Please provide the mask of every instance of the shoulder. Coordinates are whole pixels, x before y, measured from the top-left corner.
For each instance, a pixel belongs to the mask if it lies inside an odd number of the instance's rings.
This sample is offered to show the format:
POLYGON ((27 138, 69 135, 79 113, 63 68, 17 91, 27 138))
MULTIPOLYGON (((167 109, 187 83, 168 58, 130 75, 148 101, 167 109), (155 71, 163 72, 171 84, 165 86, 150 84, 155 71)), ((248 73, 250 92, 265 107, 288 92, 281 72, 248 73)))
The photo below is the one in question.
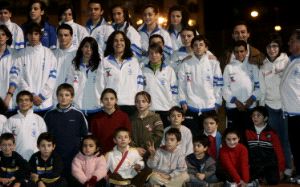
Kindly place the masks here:
POLYGON ((186 57, 182 59, 182 62, 188 62, 186 61, 192 60, 193 56, 194 55, 190 55, 186 56, 186 57))

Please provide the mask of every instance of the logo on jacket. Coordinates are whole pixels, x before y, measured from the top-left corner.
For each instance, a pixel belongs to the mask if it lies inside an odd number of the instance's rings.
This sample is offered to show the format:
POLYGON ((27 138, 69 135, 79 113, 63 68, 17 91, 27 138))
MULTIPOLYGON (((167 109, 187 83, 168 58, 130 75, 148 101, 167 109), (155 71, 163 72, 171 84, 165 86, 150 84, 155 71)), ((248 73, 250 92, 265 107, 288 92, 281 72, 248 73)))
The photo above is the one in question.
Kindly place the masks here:
POLYGON ((187 82, 191 82, 192 81, 191 76, 191 72, 187 72, 185 73, 187 82))
POLYGON ((110 70, 106 70, 106 77, 108 77, 112 76, 110 72, 110 70))

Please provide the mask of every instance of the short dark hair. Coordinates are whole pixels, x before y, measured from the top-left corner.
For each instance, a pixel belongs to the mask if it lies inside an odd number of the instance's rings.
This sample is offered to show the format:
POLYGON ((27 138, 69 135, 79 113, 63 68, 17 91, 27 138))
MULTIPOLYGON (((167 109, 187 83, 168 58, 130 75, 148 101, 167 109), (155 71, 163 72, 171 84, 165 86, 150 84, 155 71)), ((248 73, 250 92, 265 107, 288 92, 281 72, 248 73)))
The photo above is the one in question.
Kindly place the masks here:
POLYGON ((20 97, 25 96, 29 96, 31 102, 33 102, 33 94, 30 92, 26 90, 23 90, 19 92, 16 97, 16 102, 19 103, 19 101, 20 97))
POLYGON ((60 25, 59 25, 57 29, 57 33, 56 33, 58 36, 59 31, 63 29, 68 30, 69 30, 71 35, 73 36, 73 30, 71 26, 67 24, 62 24, 60 25))
POLYGON ((151 104, 151 96, 148 92, 144 91, 139 91, 141 92, 136 93, 135 98, 135 103, 136 101, 138 96, 143 96, 149 104, 150 102, 151 104))
POLYGON ((149 44, 150 44, 152 39, 155 38, 160 38, 162 40, 163 46, 165 43, 164 38, 159 34, 154 34, 150 36, 149 39, 149 44))
POLYGON ((80 143, 80 151, 83 155, 83 145, 84 141, 88 139, 94 141, 94 142, 96 145, 96 149, 97 149, 99 150, 95 152, 95 154, 99 152, 100 152, 100 143, 98 139, 98 138, 91 134, 84 136, 80 143))
POLYGON ((269 116, 268 109, 267 111, 266 107, 262 106, 256 106, 253 110, 252 108, 251 114, 255 113, 253 112, 258 112, 264 116, 264 118, 269 116))
POLYGON ((127 132, 129 136, 130 137, 131 137, 131 133, 130 133, 129 129, 128 129, 124 127, 120 127, 118 128, 114 131, 113 138, 115 139, 120 132, 127 132))
POLYGON ((43 34, 41 25, 37 23, 33 22, 32 22, 26 27, 25 34, 26 38, 28 34, 33 34, 34 32, 38 32, 40 34, 40 38, 41 38, 43 34))
POLYGON ((58 11, 58 21, 60 21, 62 16, 63 16, 64 12, 68 10, 69 9, 71 10, 72 14, 73 21, 74 20, 76 20, 76 15, 75 15, 76 13, 73 7, 70 3, 66 3, 66 4, 61 5, 58 11))
POLYGON ((210 142, 207 136, 203 134, 201 135, 200 135, 193 137, 193 143, 199 143, 203 145, 203 147, 209 147, 210 146, 210 142))
POLYGON ((184 31, 189 31, 193 32, 195 38, 196 35, 197 37, 197 31, 195 27, 190 26, 186 26, 185 28, 184 26, 180 32, 181 33, 184 31))
POLYGON ((234 22, 232 26, 232 31, 234 31, 235 27, 239 25, 244 25, 246 27, 248 34, 249 32, 249 30, 248 25, 245 20, 238 20, 234 22))
POLYGON ((246 41, 242 40, 238 40, 234 42, 233 47, 233 48, 242 46, 246 49, 244 50, 247 50, 247 45, 246 41))
POLYGON ((157 5, 153 4, 147 4, 143 7, 143 11, 148 8, 152 8, 153 9, 155 14, 158 14, 159 12, 159 7, 157 5))
POLYGON ((180 131, 178 130, 180 129, 174 128, 170 128, 167 132, 166 130, 165 136, 165 140, 167 136, 170 135, 175 135, 176 138, 178 142, 181 141, 182 136, 180 131))
POLYGON ((172 113, 176 111, 177 112, 182 114, 182 116, 184 116, 184 112, 182 108, 178 106, 174 106, 169 110, 168 114, 169 112, 169 116, 171 116, 172 113))
POLYGON ((74 97, 74 90, 73 86, 67 83, 62 83, 64 84, 60 84, 57 89, 56 93, 57 97, 58 95, 61 90, 65 90, 71 93, 71 96, 74 97))
POLYGON ((207 48, 208 48, 210 44, 207 38, 203 35, 198 35, 194 36, 194 37, 191 42, 191 46, 193 46, 196 41, 203 41, 205 44, 207 48))
POLYGON ((11 14, 13 10, 12 4, 8 1, 0 1, 0 10, 8 10, 11 14))
POLYGON ((148 51, 153 50, 153 51, 161 54, 162 56, 163 54, 163 48, 161 47, 162 46, 156 43, 152 43, 148 48, 148 51))
POLYGON ((51 133, 47 132, 44 132, 40 134, 37 140, 37 146, 39 146, 42 140, 47 140, 45 141, 50 142, 54 145, 56 144, 55 141, 54 137, 51 133))
POLYGON ((6 42, 6 44, 10 46, 12 43, 13 39, 12 38, 12 34, 9 29, 8 29, 6 25, 0 25, 0 30, 2 30, 4 32, 8 39, 6 42))
POLYGON ((241 137, 239 131, 236 129, 231 127, 227 127, 229 128, 226 128, 224 132, 222 138, 223 136, 223 140, 225 140, 227 135, 230 134, 236 134, 238 137, 239 139, 241 137))
POLYGON ((203 123, 204 121, 205 120, 209 118, 213 119, 218 125, 220 122, 220 121, 217 114, 214 112, 211 112, 203 114, 203 123))
POLYGON ((0 138, 0 142, 1 144, 3 140, 11 140, 15 145, 15 138, 13 134, 11 133, 4 133, 2 134, 1 134, 0 138))
POLYGON ((93 3, 100 4, 101 8, 104 4, 102 0, 89 0, 88 3, 89 4, 93 3))

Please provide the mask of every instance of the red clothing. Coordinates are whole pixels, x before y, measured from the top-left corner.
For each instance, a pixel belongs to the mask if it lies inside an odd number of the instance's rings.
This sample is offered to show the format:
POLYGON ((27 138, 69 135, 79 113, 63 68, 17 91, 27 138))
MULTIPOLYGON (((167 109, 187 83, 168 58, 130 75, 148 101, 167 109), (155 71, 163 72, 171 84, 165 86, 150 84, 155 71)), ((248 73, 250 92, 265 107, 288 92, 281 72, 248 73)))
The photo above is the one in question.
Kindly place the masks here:
POLYGON ((249 170, 248 157, 248 153, 247 148, 243 145, 239 143, 236 147, 232 148, 230 148, 226 145, 222 145, 221 149, 220 150, 220 156, 219 156, 221 164, 225 171, 229 173, 235 183, 240 183, 241 179, 242 180, 247 183, 249 182, 249 170))
POLYGON ((129 129, 131 133, 131 124, 129 120, 128 115, 122 111, 118 109, 115 112, 110 115, 105 112, 99 112, 101 113, 95 115, 91 120, 91 130, 92 134, 96 136, 98 139, 103 148, 103 152, 105 153, 113 149, 114 145, 113 139, 113 135, 116 129, 123 127, 129 129))
POLYGON ((217 150, 216 141, 216 137, 211 136, 213 135, 208 135, 208 140, 209 138, 210 145, 208 149, 208 153, 212 158, 213 156, 214 160, 217 160, 217 150))

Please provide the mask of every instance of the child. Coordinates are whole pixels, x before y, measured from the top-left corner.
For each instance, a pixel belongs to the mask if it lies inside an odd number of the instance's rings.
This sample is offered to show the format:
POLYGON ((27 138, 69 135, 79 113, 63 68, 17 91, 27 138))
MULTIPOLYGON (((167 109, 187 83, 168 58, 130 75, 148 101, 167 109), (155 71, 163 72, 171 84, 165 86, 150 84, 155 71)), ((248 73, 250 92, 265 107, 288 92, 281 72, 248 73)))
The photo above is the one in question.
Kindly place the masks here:
POLYGON ((21 155, 14 151, 15 149, 15 139, 13 134, 9 133, 3 133, 0 138, 0 144, 1 148, 0 155, 0 168, 1 166, 0 175, 0 186, 6 186, 19 187, 24 183, 25 185, 25 178, 29 170, 28 164, 26 160, 23 159, 21 155))
POLYGON ((180 187, 187 181, 189 177, 187 173, 187 166, 185 161, 185 157, 181 150, 177 147, 182 138, 180 131, 176 128, 171 128, 165 133, 166 145, 158 149, 156 152, 153 142, 148 144, 148 151, 150 152, 150 156, 147 162, 148 166, 154 170, 149 180, 150 184, 155 186, 163 185, 166 187, 180 187))
POLYGON ((148 92, 152 97, 153 102, 150 108, 153 112, 154 111, 159 114, 163 122, 165 128, 170 125, 168 119, 169 111, 171 107, 177 105, 178 101, 178 90, 177 79, 173 68, 168 65, 163 59, 163 50, 159 44, 151 44, 149 47, 149 60, 142 70, 144 77, 144 90, 148 92))
POLYGON ((142 157, 146 152, 147 148, 147 144, 149 141, 154 142, 154 144, 155 148, 159 147, 160 144, 163 136, 163 124, 159 115, 149 110, 151 103, 151 97, 149 93, 144 91, 143 91, 136 93, 135 100, 135 104, 138 112, 131 117, 132 129, 132 144, 136 147, 142 157))
POLYGON ((7 1, 1 1, 0 6, 0 25, 5 25, 9 30, 12 34, 12 40, 11 44, 9 44, 11 48, 18 49, 24 48, 25 45, 23 31, 17 24, 11 21, 12 14, 13 8, 11 3, 7 1))
POLYGON ((252 111, 252 116, 253 126, 246 130, 246 138, 248 143, 249 151, 250 171, 252 179, 265 179, 268 185, 277 185, 283 175, 283 172, 285 168, 284 157, 283 151, 281 145, 279 138, 276 132, 272 129, 268 123, 268 112, 266 108, 261 106, 257 106, 252 111))
POLYGON ((32 108, 33 104, 33 94, 27 91, 22 91, 17 94, 16 101, 19 108, 18 113, 9 118, 5 124, 3 128, 3 133, 6 132, 12 133, 16 139, 16 151, 23 157, 28 161, 32 154, 38 150, 36 143, 38 136, 42 133, 47 131, 46 125, 43 119, 38 115, 34 113, 32 108))
POLYGON ((243 135, 245 130, 251 123, 249 110, 255 106, 259 96, 259 86, 258 69, 257 65, 250 64, 247 56, 248 53, 247 48, 247 44, 244 40, 239 40, 234 43, 234 53, 235 59, 230 62, 225 68, 223 75, 224 79, 223 96, 226 102, 226 110, 228 122, 228 127, 237 128, 243 135))
POLYGON ((74 96, 74 90, 72 86, 66 83, 60 85, 57 89, 57 99, 59 103, 55 108, 47 112, 44 118, 46 124, 49 132, 53 135, 56 141, 56 152, 60 155, 64 162, 64 176, 69 177, 71 174, 71 163, 74 157, 77 153, 80 148, 80 144, 81 138, 85 136, 88 132, 87 128, 88 124, 82 112, 75 108, 72 103, 74 96))
POLYGON ((98 140, 92 135, 88 135, 83 138, 83 139, 81 143, 81 147, 80 151, 73 160, 72 163, 72 175, 77 179, 80 184, 76 185, 79 186, 104 186, 105 182, 103 179, 106 175, 107 171, 106 161, 103 155, 101 155, 100 150, 100 146, 98 140))
POLYGON ((215 174, 216 170, 216 163, 214 159, 206 153, 210 145, 209 138, 205 135, 201 135, 193 138, 193 143, 194 153, 191 154, 186 157, 187 166, 190 179, 189 182, 192 186, 207 186, 208 183, 213 183, 218 181, 215 174))
POLYGON ((128 129, 131 130, 131 125, 127 114, 119 109, 117 103, 117 94, 114 90, 110 88, 107 88, 102 92, 101 97, 101 101, 103 105, 103 111, 102 111, 94 116, 93 117, 90 124, 91 126, 91 131, 98 139, 103 149, 104 154, 105 153, 111 150, 114 146, 113 137, 114 131, 120 127, 123 127, 128 129))
MULTIPOLYGON (((181 150, 184 155, 186 156, 192 153, 194 153, 193 152, 192 133, 191 133, 190 129, 183 125, 182 124, 183 120, 184 122, 184 114, 183 110, 179 107, 177 106, 173 106, 169 111, 169 119, 171 124, 172 125, 164 129, 164 134, 171 128, 176 128, 180 131, 181 135, 181 137, 183 137, 179 143, 178 147, 177 148, 181 150)), ((164 137, 161 143, 163 145, 165 145, 166 141, 164 137)))
POLYGON ((222 101, 221 93, 221 89, 223 85, 223 80, 218 60, 208 58, 210 55, 208 52, 208 40, 202 35, 198 35, 200 36, 195 36, 192 40, 191 45, 193 49, 193 55, 186 58, 179 68, 178 74, 178 78, 179 86, 178 85, 179 99, 180 103, 186 115, 186 116, 190 118, 185 120, 185 124, 189 127, 194 136, 198 135, 202 132, 203 128, 203 114, 208 113, 215 113, 221 105, 222 101))
POLYGON ((208 148, 208 153, 213 159, 217 160, 219 155, 219 150, 221 146, 222 142, 222 136, 220 132, 218 130, 219 120, 217 115, 215 114, 205 114, 203 118, 203 124, 204 130, 203 134, 204 134, 209 137, 208 138, 210 143, 210 145, 208 148))
POLYGON ((230 185, 237 185, 242 187, 246 186, 249 180, 249 172, 248 157, 248 153, 247 148, 243 145, 239 143, 240 138, 239 134, 236 130, 231 128, 227 128, 224 133, 224 143, 220 149, 220 156, 219 154, 220 162, 221 166, 224 172, 223 176, 219 177, 225 180, 226 180, 226 184, 230 185))
POLYGON ((29 163, 31 167, 31 181, 36 184, 32 186, 42 187, 40 186, 51 187, 64 187, 67 185, 64 178, 61 176, 63 171, 63 163, 60 157, 54 152, 53 152, 55 148, 55 143, 54 138, 50 133, 46 132, 41 134, 40 134, 39 138, 38 136, 37 144, 39 151, 33 154, 30 159, 29 163))
POLYGON ((138 186, 142 186, 144 181, 135 181, 134 179, 137 175, 144 167, 144 163, 143 159, 135 148, 131 148, 129 145, 131 141, 130 134, 129 130, 125 128, 119 128, 114 132, 113 140, 116 145, 111 151, 106 154, 107 167, 111 173, 109 177, 109 182, 113 184, 122 185, 127 185, 131 184, 138 186))

